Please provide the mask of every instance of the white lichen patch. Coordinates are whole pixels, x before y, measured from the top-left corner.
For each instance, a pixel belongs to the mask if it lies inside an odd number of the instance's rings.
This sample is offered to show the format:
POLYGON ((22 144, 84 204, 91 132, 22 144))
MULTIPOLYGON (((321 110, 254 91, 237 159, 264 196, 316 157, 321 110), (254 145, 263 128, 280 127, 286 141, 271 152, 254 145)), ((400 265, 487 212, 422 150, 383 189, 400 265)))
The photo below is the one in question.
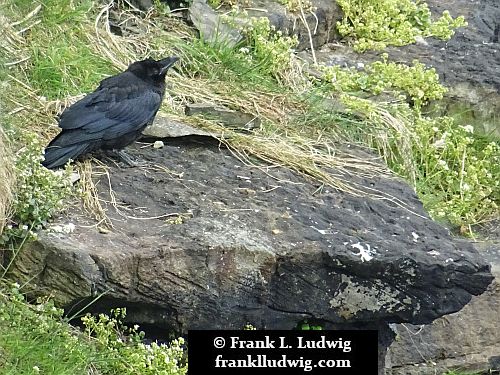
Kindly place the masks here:
POLYGON ((416 242, 418 241, 419 235, 417 233, 413 232, 412 233, 413 241, 416 242))
POLYGON ((370 245, 366 243, 366 250, 365 247, 359 242, 355 244, 350 245, 352 246, 351 247, 359 250, 359 253, 355 253, 353 252, 354 255, 359 256, 362 262, 369 261, 371 260, 376 253, 376 251, 371 249, 370 245))
POLYGON ((69 224, 56 224, 49 227, 48 226, 48 231, 54 233, 68 234, 73 233, 76 227, 75 224, 71 223, 67 223, 69 224))
POLYGON ((384 284, 379 280, 374 281, 370 286, 365 286, 358 283, 349 276, 341 275, 341 283, 346 285, 344 289, 336 294, 329 302, 331 308, 337 310, 339 315, 347 319, 353 317, 361 311, 368 311, 377 312, 381 310, 391 312, 402 311, 412 305, 412 301, 410 297, 406 297, 400 300, 399 292, 389 286, 384 284))
POLYGON ((310 227, 318 232, 323 235, 332 235, 337 233, 329 229, 319 229, 314 226, 310 226, 310 227))

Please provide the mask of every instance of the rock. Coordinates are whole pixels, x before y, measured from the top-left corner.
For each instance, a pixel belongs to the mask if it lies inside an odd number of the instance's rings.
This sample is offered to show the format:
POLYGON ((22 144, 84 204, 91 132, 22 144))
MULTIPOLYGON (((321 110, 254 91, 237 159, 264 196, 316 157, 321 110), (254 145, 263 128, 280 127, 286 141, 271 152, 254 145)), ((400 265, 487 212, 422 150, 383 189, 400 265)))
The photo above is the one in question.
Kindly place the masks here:
POLYGON ((326 327, 377 327, 384 333, 380 348, 382 358, 392 338, 386 322, 422 324, 462 309, 473 296, 483 293, 492 280, 490 269, 470 243, 452 238, 446 229, 429 219, 411 188, 399 179, 344 177, 362 185, 377 189, 398 198, 399 203, 350 195, 325 187, 319 191, 317 184, 287 169, 247 166, 216 144, 190 143, 185 137, 174 139, 161 149, 130 147, 129 152, 163 168, 121 168, 109 165, 110 186, 106 176, 97 176, 101 201, 115 228, 107 233, 98 233, 94 221, 75 208, 66 214, 76 226, 71 234, 40 233, 37 240, 25 246, 11 267, 9 276, 21 284, 28 280, 35 286, 50 293, 60 305, 71 306, 106 293, 90 307, 95 310, 126 305, 129 319, 140 324, 150 324, 184 333, 189 329, 240 329, 249 322, 258 328, 291 329, 304 319, 313 319, 324 323, 326 327))
POLYGON ((489 243, 481 244, 480 251, 492 265, 492 271, 496 279, 484 294, 472 298, 472 301, 459 312, 437 319, 431 325, 417 326, 408 324, 396 326, 397 338, 389 349, 392 365, 392 375, 428 375, 439 374, 455 368, 461 371, 479 373, 489 373, 489 370, 499 370, 498 361, 500 350, 500 289, 500 241, 489 243))
POLYGON ((254 115, 241 112, 210 104, 200 103, 196 103, 194 104, 187 104, 185 108, 185 113, 187 116, 200 115, 209 119, 215 120, 230 128, 246 130, 251 130, 260 127, 261 123, 260 118, 254 116, 254 115))
MULTIPOLYGON (((297 50, 310 49, 311 45, 309 34, 310 29, 313 48, 318 48, 338 36, 335 25, 342 17, 341 10, 335 1, 325 0, 312 0, 312 9, 304 9, 305 19, 307 23, 307 28, 299 10, 290 11, 285 5, 278 1, 258 0, 248 0, 241 9, 246 11, 250 17, 267 17, 276 30, 288 36, 297 36, 298 42, 297 50)), ((208 5, 205 0, 194 0, 190 8, 190 18, 204 40, 224 43, 231 47, 235 46, 243 37, 242 33, 229 23, 222 20, 220 15, 229 12, 229 6, 222 6, 217 11, 208 5)), ((245 19, 235 17, 233 21, 235 25, 243 25, 249 21, 245 19)))
POLYGON ((447 8, 454 17, 461 15, 465 17, 468 23, 467 27, 458 29, 455 35, 447 42, 434 39, 428 39, 429 47, 414 45, 399 49, 391 48, 390 53, 391 57, 396 60, 403 58, 407 61, 416 58, 427 65, 435 67, 449 91, 440 109, 441 113, 448 113, 460 115, 464 124, 472 124, 477 131, 493 135, 500 139, 500 122, 497 117, 500 112, 500 44, 495 35, 497 28, 500 24, 500 3, 496 0, 450 0, 445 2, 436 0, 428 1, 431 10, 436 14, 441 14, 447 8))
POLYGON ((206 0, 193 0, 189 8, 189 17, 191 21, 198 30, 200 34, 200 38, 208 42, 220 44, 229 47, 234 47, 243 37, 241 33, 222 19, 218 13, 211 7, 207 4, 206 0))
POLYGON ((147 11, 151 8, 153 7, 153 0, 129 0, 131 5, 143 11, 147 11))
POLYGON ((157 115, 152 124, 147 127, 143 132, 143 137, 156 139, 181 137, 188 136, 203 136, 212 137, 211 133, 198 129, 182 122, 173 120, 169 118, 159 114, 157 115))
MULTIPOLYGON (((449 90, 443 101, 432 106, 438 113, 459 116, 462 123, 473 125, 476 131, 500 138, 500 122, 497 117, 500 112, 500 44, 496 36, 500 27, 500 3, 496 0, 451 0, 447 1, 427 0, 428 4, 433 14, 438 15, 448 9, 453 17, 464 15, 469 25, 457 30, 455 35, 447 42, 433 38, 418 41, 414 44, 402 47, 388 47, 389 60, 410 64, 416 59, 430 67, 434 67, 443 83, 449 90)), ((369 51, 362 54, 355 53, 348 47, 336 44, 315 53, 318 60, 327 64, 338 64, 342 66, 355 66, 360 62, 367 64, 379 59, 380 52, 369 51)))
POLYGON ((164 142, 162 141, 155 141, 153 145, 153 148, 157 149, 165 147, 164 146, 164 142))
POLYGON ((304 9, 304 13, 308 27, 304 24, 300 10, 289 11, 286 6, 277 1, 257 0, 251 0, 248 8, 248 12, 250 16, 260 17, 264 16, 269 18, 271 25, 275 26, 276 30, 280 31, 285 35, 296 35, 299 42, 296 50, 300 51, 311 48, 308 29, 311 31, 312 42, 315 49, 337 38, 338 34, 336 30, 336 22, 342 20, 342 13, 340 8, 335 1, 325 0, 312 0, 312 9, 304 9), (257 9, 265 9, 265 13, 261 11, 257 9))

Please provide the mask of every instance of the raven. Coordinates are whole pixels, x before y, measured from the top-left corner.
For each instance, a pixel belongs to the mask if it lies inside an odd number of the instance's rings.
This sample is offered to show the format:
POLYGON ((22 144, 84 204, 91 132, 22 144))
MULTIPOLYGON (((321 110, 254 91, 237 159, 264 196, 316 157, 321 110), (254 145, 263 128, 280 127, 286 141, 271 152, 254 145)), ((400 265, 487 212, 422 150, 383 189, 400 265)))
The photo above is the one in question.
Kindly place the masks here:
MULTIPOLYGON (((165 90, 165 77, 168 70, 179 58, 173 56, 157 61, 150 59, 134 62, 123 73, 104 79, 97 89, 63 111, 59 118, 59 127, 63 129, 49 144, 45 150, 45 160, 41 163, 49 169, 56 168, 87 153, 100 149, 117 151, 132 143, 139 138, 144 128, 152 122, 162 102, 165 90)), ((120 151, 119 155, 130 164, 131 160, 120 151)))

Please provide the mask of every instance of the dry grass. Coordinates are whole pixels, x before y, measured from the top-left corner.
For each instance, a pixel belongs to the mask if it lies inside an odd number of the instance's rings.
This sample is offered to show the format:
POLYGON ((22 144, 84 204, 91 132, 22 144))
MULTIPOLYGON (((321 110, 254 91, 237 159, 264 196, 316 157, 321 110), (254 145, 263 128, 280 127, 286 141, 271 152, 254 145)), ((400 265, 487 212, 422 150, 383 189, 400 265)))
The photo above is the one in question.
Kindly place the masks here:
MULTIPOLYGON (((188 48, 195 39, 193 30, 184 23, 173 17, 158 17, 153 11, 146 14, 134 9, 117 6, 117 2, 112 1, 96 10, 94 20, 88 20, 79 25, 84 33, 86 44, 96 56, 103 56, 116 72, 125 69, 129 63, 148 56, 159 57, 176 54, 181 57, 181 65, 169 74, 170 95, 166 95, 164 109, 171 116, 195 126, 211 130, 216 134, 224 134, 219 139, 237 156, 246 163, 250 163, 250 155, 268 163, 289 168, 339 190, 360 196, 369 196, 376 199, 387 199, 402 205, 396 198, 363 186, 353 175, 362 178, 376 175, 390 177, 391 173, 375 158, 366 158, 337 146, 343 139, 335 132, 335 124, 331 124, 330 130, 319 133, 317 129, 299 128, 293 122, 293 118, 307 113, 309 107, 298 98, 308 90, 310 84, 302 75, 303 66, 297 62, 281 77, 288 87, 281 91, 269 87, 207 78, 190 72, 186 67, 209 64, 210 55, 206 57, 207 61, 198 62, 188 48), (184 116, 184 104, 197 102, 212 103, 241 111, 262 118, 263 128, 253 134, 244 134, 225 128, 213 121, 184 116), (117 35, 111 32, 110 19, 123 30, 123 35, 117 35)), ((30 84, 28 71, 31 67, 28 30, 35 25, 40 8, 36 7, 29 15, 15 23, 3 22, 6 48, 14 58, 12 65, 18 73, 10 78, 11 94, 8 99, 24 123, 29 123, 30 129, 48 139, 57 134, 56 114, 81 96, 75 95, 55 100, 48 100, 30 84)), ((86 190, 84 204, 100 222, 110 224, 100 203, 92 179, 100 176, 85 163, 82 173, 82 183, 86 190)), ((381 116, 387 121, 387 127, 400 127, 405 125, 389 116, 381 116)), ((215 61, 208 69, 220 69, 215 61)))
MULTIPOLYGON (((111 221, 107 215, 105 208, 103 206, 99 197, 98 189, 94 180, 99 178, 105 175, 109 178, 108 168, 100 163, 94 169, 90 160, 85 160, 84 162, 78 163, 80 179, 80 185, 82 192, 81 197, 84 210, 92 217, 96 220, 96 227, 105 228, 112 228, 113 226, 111 221)), ((110 195, 113 196, 112 191, 110 186, 110 195)))
POLYGON ((10 213, 10 206, 13 196, 13 191, 15 183, 15 175, 13 169, 13 156, 11 152, 11 148, 9 145, 2 127, 0 127, 0 234, 1 234, 8 218, 10 213))
MULTIPOLYGON (((8 142, 2 126, 3 124, 0 127, 0 234, 1 234, 11 213, 10 209, 10 205, 13 198, 13 194, 15 183, 15 174, 13 168, 14 163, 12 150, 8 142)), ((3 33, 0 43, 0 50, 9 56, 18 57, 18 56, 15 46, 21 44, 22 40, 14 33, 3 33)), ((12 29, 9 25, 6 18, 0 14, 0 30, 8 29, 12 29)), ((6 87, 2 85, 1 91, 5 91, 6 87)))
MULTIPOLYGON (((339 149, 331 138, 331 133, 322 138, 315 135, 314 140, 302 134, 290 124, 292 114, 298 115, 309 110, 305 104, 290 96, 290 92, 278 92, 250 85, 245 88, 237 87, 237 94, 232 93, 226 82, 180 74, 174 71, 168 76, 174 98, 166 96, 170 109, 179 120, 224 135, 219 139, 242 159, 248 162, 250 154, 268 163, 286 167, 307 175, 339 190, 358 195, 368 195, 374 198, 388 197, 385 193, 372 191, 354 183, 349 176, 354 174, 363 177, 382 175, 389 177, 390 173, 379 160, 368 160, 339 149), (182 116, 184 104, 193 102, 211 103, 237 109, 261 118, 266 125, 262 131, 246 135, 231 130, 212 122, 196 118, 182 116)), ((139 12, 125 11, 113 14, 115 23, 122 24, 127 23, 139 28, 144 32, 125 37, 114 35, 109 28, 109 20, 112 4, 103 7, 96 18, 94 33, 88 35, 90 41, 120 69, 125 68, 127 63, 141 58, 145 55, 154 54, 158 56, 178 54, 185 65, 193 65, 192 56, 178 48, 178 43, 166 44, 153 51, 150 43, 164 27, 170 29, 175 28, 176 34, 171 36, 172 40, 192 39, 192 31, 185 24, 164 26, 159 24, 152 13, 144 15, 139 12)), ((295 63, 283 78, 290 88, 302 92, 306 90, 307 86, 303 77, 301 66, 295 63)), ((394 122, 393 118, 388 119, 392 127, 394 122)))

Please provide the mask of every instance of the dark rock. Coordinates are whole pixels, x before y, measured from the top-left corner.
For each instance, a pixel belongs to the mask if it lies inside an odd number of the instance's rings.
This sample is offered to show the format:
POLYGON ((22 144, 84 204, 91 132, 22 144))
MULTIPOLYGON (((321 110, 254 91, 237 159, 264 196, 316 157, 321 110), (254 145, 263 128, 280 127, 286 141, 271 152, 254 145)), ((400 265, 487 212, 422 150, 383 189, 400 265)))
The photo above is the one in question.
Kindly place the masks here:
POLYGON ((139 9, 139 10, 146 11, 153 7, 153 0, 128 0, 131 5, 139 9))
POLYGON ((490 357, 489 361, 490 369, 493 371, 500 371, 500 355, 498 355, 490 357))
POLYGON ((500 242, 478 244, 479 250, 491 264, 493 274, 496 278, 484 294, 472 298, 472 301, 459 312, 435 320, 431 325, 417 326, 409 324, 394 326, 398 337, 390 347, 389 354, 391 358, 393 375, 429 375, 439 373, 443 373, 452 368, 456 368, 462 371, 478 373, 487 373, 491 370, 499 370, 498 364, 495 360, 500 352, 500 283, 500 242))
MULTIPOLYGON (((303 20, 303 17, 299 11, 292 12, 284 5, 277 1, 257 0, 249 0, 242 9, 246 11, 250 17, 267 17, 272 25, 279 31, 288 36, 297 35, 298 43, 297 50, 310 49, 311 45, 308 28, 311 33, 311 37, 314 48, 318 48, 324 44, 331 41, 338 36, 336 29, 336 22, 342 19, 342 14, 339 7, 335 1, 327 0, 312 0, 313 8, 304 12, 307 28, 303 20)), ((232 47, 242 40, 242 35, 236 28, 222 19, 220 15, 228 12, 229 7, 221 7, 217 12, 207 4, 205 0, 194 0, 190 8, 190 18, 204 40, 224 43, 232 47)), ((235 18, 233 23, 243 25, 248 21, 242 18, 235 18)))
POLYGON ((306 28, 300 11, 291 12, 286 6, 276 1, 256 0, 251 0, 248 11, 250 16, 260 17, 264 16, 269 18, 271 24, 285 35, 296 35, 299 42, 297 48, 299 51, 311 48, 308 27, 311 33, 312 42, 315 49, 339 37, 336 28, 336 22, 342 20, 342 13, 340 8, 335 1, 325 0, 312 0, 313 9, 304 11, 305 18, 308 26, 306 28), (260 11, 252 9, 266 9, 264 14, 260 11))
POLYGON ((454 17, 461 15, 465 17, 468 23, 467 27, 458 29, 454 37, 446 42, 433 39, 429 39, 429 47, 414 45, 399 49, 391 49, 390 54, 395 60, 416 58, 427 65, 435 67, 444 83, 450 90, 440 110, 444 113, 461 114, 464 123, 474 125, 475 129, 486 134, 492 134, 500 139, 500 122, 497 117, 500 112, 500 44, 495 39, 495 31, 500 23, 500 2, 496 0, 455 0, 445 1, 432 0, 428 1, 431 11, 439 14, 448 9, 454 17))
POLYGON ((116 203, 105 208, 114 224, 113 232, 102 234, 87 225, 90 221, 77 213, 69 215, 77 228, 73 234, 61 235, 41 233, 38 240, 27 247, 17 259, 11 276, 21 279, 33 277, 38 286, 49 289, 59 303, 68 304, 79 298, 106 291, 114 299, 165 309, 165 314, 155 317, 155 323, 170 321, 180 332, 188 328, 239 328, 249 321, 259 327, 292 328, 299 320, 312 317, 333 323, 381 321, 394 322, 428 323, 439 317, 459 310, 475 295, 481 294, 492 280, 488 265, 482 261, 470 243, 452 239, 445 229, 428 219, 410 187, 399 180, 376 178, 359 182, 398 197, 401 203, 353 196, 327 189, 313 195, 318 186, 285 169, 262 170, 245 166, 227 152, 203 145, 172 143, 161 149, 141 149, 141 157, 179 173, 171 174, 153 168, 149 170, 110 168, 112 198, 105 177, 99 184, 103 201, 116 203), (249 188, 257 193, 252 195, 240 193, 249 188))

